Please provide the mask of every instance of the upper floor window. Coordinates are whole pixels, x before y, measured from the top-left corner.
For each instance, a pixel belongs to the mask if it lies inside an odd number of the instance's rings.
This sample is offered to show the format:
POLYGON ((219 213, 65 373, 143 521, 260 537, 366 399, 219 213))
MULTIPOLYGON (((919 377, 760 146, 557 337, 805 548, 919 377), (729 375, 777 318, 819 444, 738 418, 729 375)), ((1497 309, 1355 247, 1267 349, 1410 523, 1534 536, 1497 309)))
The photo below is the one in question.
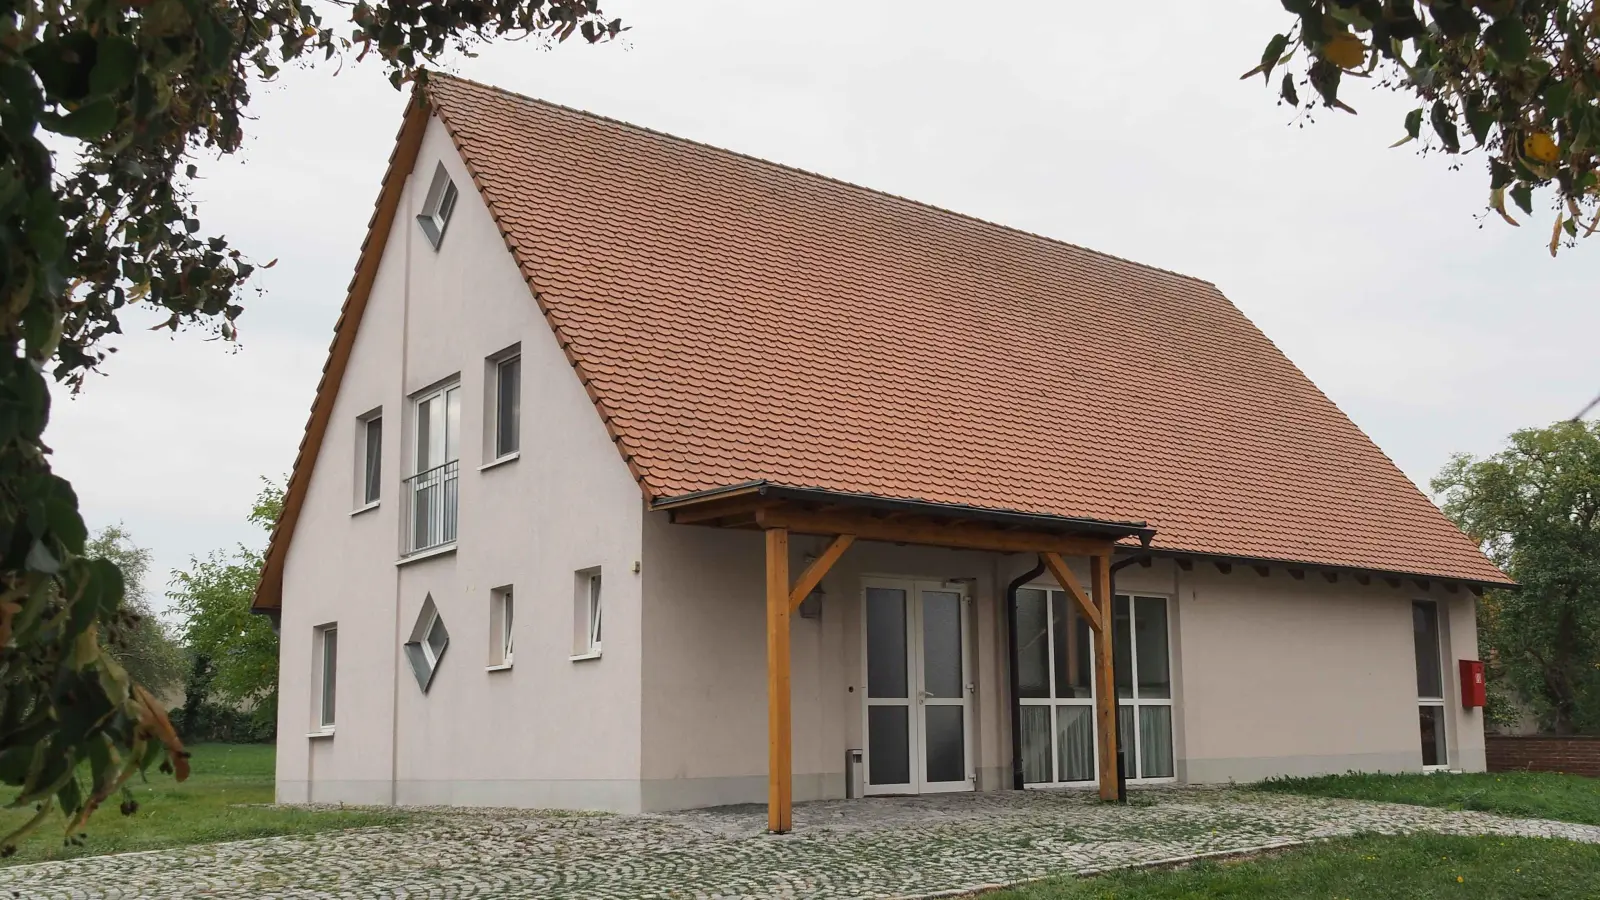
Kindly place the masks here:
POLYGON ((520 354, 514 349, 496 360, 493 382, 494 459, 503 459, 519 452, 520 444, 520 354))
POLYGON ((441 162, 437 166, 424 201, 422 212, 417 215, 417 220, 421 229, 431 245, 436 249, 440 246, 458 198, 458 190, 441 162))
POLYGON ((359 478, 358 507, 368 507, 378 503, 381 493, 382 420, 381 410, 376 410, 358 419, 357 448, 357 458, 359 478))
POLYGON ((407 497, 409 530, 406 552, 412 553, 451 543, 456 539, 460 426, 460 382, 452 382, 417 394, 413 399, 413 453, 415 473, 407 479, 407 497))

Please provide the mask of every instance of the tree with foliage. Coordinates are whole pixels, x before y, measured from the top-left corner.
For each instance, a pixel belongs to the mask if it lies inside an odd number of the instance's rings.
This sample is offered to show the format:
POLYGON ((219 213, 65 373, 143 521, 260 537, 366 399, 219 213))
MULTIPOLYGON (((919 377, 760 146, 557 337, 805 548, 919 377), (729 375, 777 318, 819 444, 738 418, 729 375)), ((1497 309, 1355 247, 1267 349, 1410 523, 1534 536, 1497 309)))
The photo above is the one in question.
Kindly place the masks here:
MULTIPOLYGON (((202 694, 193 705, 196 714, 208 703, 250 710, 258 725, 269 726, 276 721, 278 678, 278 639, 267 619, 251 613, 251 605, 263 566, 262 552, 240 545, 230 555, 216 550, 203 559, 192 558, 189 571, 174 572, 170 597, 187 620, 182 633, 185 644, 195 658, 195 667, 190 684, 202 694)), ((270 531, 282 513, 283 489, 267 481, 256 501, 248 520, 270 531)), ((191 729, 196 722, 190 720, 184 724, 191 729)))
POLYGON ((105 527, 86 543, 86 555, 107 559, 117 565, 123 576, 124 594, 121 610, 108 629, 106 644, 111 653, 133 680, 159 694, 179 684, 184 677, 187 666, 184 652, 150 604, 145 585, 152 559, 150 550, 135 545, 126 529, 118 524, 105 527))
POLYGON ((622 23, 604 18, 596 0, 383 0, 340 0, 349 22, 331 24, 302 0, 140 0, 134 3, 56 3, 3 0, 6 14, 0 17, 0 294, 5 300, 0 333, 0 516, 0 782, 17 789, 13 806, 38 806, 37 814, 13 834, 0 836, 1 848, 38 826, 58 804, 75 835, 97 806, 156 760, 183 779, 188 761, 164 711, 104 648, 103 632, 122 604, 123 580, 114 561, 88 555, 87 534, 71 484, 51 471, 44 433, 50 410, 47 376, 76 389, 107 354, 105 340, 121 331, 120 315, 131 307, 157 311, 170 328, 201 327, 232 341, 253 264, 220 236, 205 236, 191 194, 195 153, 233 154, 242 144, 252 86, 299 60, 377 57, 397 88, 442 54, 493 37, 602 41, 617 35, 622 23), (75 774, 83 761, 90 765, 87 791, 75 774))
POLYGON ((1563 734, 1585 731, 1600 734, 1600 423, 1564 422, 1546 428, 1522 430, 1511 435, 1509 448, 1484 460, 1458 454, 1433 482, 1448 515, 1483 546, 1488 555, 1521 585, 1519 590, 1487 592, 1480 609, 1480 639, 1489 652, 1493 673, 1501 677, 1514 695, 1529 702, 1551 730, 1563 734))
POLYGON ((1600 223, 1600 14, 1592 0, 1283 0, 1283 6, 1296 17, 1289 28, 1268 41, 1259 65, 1244 76, 1262 75, 1270 83, 1275 70, 1292 65, 1276 86, 1284 103, 1310 111, 1319 106, 1355 113, 1339 94, 1347 79, 1364 78, 1416 99, 1417 106, 1406 115, 1400 144, 1419 140, 1425 150, 1453 156, 1481 150, 1489 173, 1489 207, 1514 226, 1520 223, 1507 209, 1507 196, 1526 216, 1534 214, 1533 191, 1549 186, 1556 192, 1549 252, 1595 232, 1600 223))

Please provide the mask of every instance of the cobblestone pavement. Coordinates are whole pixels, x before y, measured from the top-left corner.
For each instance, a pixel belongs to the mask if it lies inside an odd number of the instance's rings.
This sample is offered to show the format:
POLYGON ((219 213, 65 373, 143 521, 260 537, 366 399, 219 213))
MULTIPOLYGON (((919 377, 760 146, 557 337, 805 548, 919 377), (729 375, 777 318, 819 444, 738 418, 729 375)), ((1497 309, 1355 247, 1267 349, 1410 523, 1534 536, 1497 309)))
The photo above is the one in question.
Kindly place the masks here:
POLYGON ((586 898, 870 898, 923 896, 1062 874, 1294 843, 1310 839, 1365 832, 1400 833, 1419 831, 1560 837, 1600 844, 1600 827, 1396 805, 1314 799, 1232 790, 1171 789, 1137 792, 1128 808, 1103 805, 1084 792, 1011 792, 820 802, 795 807, 796 831, 788 836, 766 836, 764 808, 742 807, 656 815, 608 816, 511 811, 440 810, 411 825, 236 842, 0 869, 0 898, 294 898, 586 898))

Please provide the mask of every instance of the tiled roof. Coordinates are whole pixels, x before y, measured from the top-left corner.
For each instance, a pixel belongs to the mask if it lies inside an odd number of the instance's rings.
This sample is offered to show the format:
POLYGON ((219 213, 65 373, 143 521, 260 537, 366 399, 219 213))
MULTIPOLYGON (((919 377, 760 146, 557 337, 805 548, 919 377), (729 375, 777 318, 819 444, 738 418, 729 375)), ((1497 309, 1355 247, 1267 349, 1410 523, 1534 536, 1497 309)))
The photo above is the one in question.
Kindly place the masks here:
POLYGON ((749 480, 1059 515, 1151 522, 1159 548, 1496 581, 1506 580, 1373 443, 1211 284, 878 192, 450 77, 433 76, 427 89, 519 263, 650 497, 667 497, 749 480))
POLYGON ((550 323, 649 498, 659 499, 751 480, 1024 512, 1112 520, 1148 520, 1161 549, 1495 582, 1507 580, 1334 404, 1212 284, 846 183, 451 77, 432 74, 424 91, 456 145, 550 323))

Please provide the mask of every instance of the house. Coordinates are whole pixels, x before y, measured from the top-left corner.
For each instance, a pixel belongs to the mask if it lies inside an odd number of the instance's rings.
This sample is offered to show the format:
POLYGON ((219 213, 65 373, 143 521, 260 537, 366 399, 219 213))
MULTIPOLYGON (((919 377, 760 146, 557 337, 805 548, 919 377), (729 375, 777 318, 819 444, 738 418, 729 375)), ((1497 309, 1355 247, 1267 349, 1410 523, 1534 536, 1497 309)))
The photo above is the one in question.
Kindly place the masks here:
POLYGON ((1463 704, 1457 661, 1476 658, 1474 594, 1508 579, 1212 284, 855 186, 440 74, 416 89, 385 175, 254 603, 282 632, 277 794, 281 801, 557 807, 635 811, 766 801, 772 831, 787 831, 792 801, 850 795, 1084 786, 1112 795, 1119 755, 1129 782, 1213 783, 1328 772, 1484 768, 1482 711, 1463 704))

